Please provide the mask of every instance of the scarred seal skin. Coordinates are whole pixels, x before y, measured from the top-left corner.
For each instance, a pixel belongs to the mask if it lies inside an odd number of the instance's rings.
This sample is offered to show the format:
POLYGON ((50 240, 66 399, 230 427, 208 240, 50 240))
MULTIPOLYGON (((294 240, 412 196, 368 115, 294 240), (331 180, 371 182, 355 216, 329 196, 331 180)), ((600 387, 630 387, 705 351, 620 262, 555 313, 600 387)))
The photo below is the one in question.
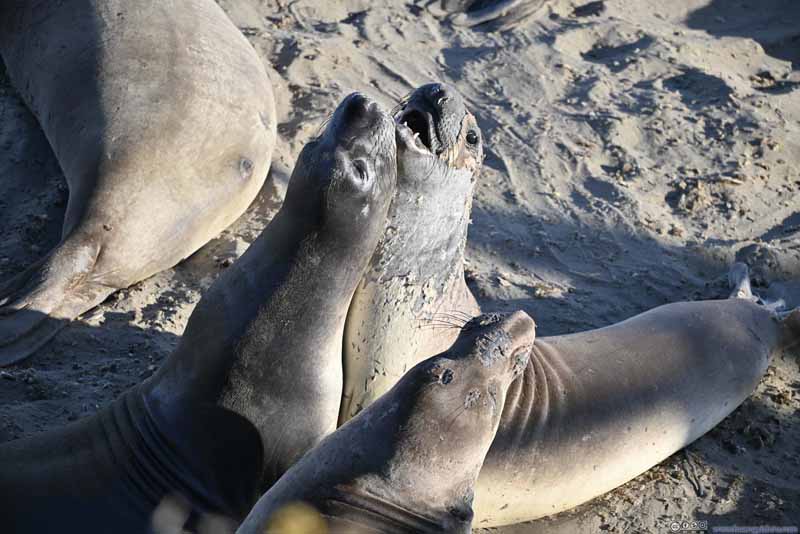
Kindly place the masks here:
POLYGON ((463 264, 474 186, 483 158, 482 138, 474 116, 468 111, 462 98, 454 88, 441 84, 428 84, 414 91, 399 107, 395 115, 398 131, 398 188, 390 210, 386 231, 355 294, 347 319, 343 353, 345 384, 339 424, 351 418, 394 385, 405 372, 424 359, 446 350, 455 339, 458 331, 430 328, 431 323, 439 320, 456 310, 471 317, 479 313, 478 305, 466 285, 463 264))
POLYGON ((473 514, 471 506, 474 482, 496 430, 509 386, 526 366, 535 335, 534 321, 522 311, 506 316, 492 315, 475 318, 464 326, 457 340, 448 351, 428 359, 409 370, 391 390, 313 449, 294 466, 262 497, 239 529, 239 534, 278 533, 287 509, 308 514, 308 506, 315 510, 330 532, 373 532, 470 533, 473 514))
POLYGON ((0 446, 0 500, 4 509, 3 525, 15 533, 86 532, 142 533, 155 524, 179 530, 215 515, 241 521, 261 494, 297 459, 336 427, 342 385, 341 347, 344 322, 352 294, 383 232, 396 178, 395 126, 391 117, 368 98, 357 94, 344 99, 321 136, 304 147, 292 176, 283 207, 249 250, 212 285, 193 313, 177 349, 153 377, 124 394, 107 409, 63 429, 0 446))
POLYGON ((257 53, 213 0, 71 0, 6 0, 0 3, 0 51, 12 82, 40 124, 67 180, 69 197, 60 243, 43 258, 0 286, 0 366, 28 357, 75 317, 99 304, 110 294, 172 266, 193 253, 241 215, 260 190, 267 175, 276 138, 276 112, 270 80, 257 53))
MULTIPOLYGON (((476 527, 491 527, 531 520, 575 507, 630 480, 706 433, 737 407, 753 391, 773 355, 798 341, 798 312, 778 320, 770 309, 753 303, 746 266, 734 266, 734 299, 669 304, 603 329, 565 336, 537 338, 526 371, 511 387, 497 435, 482 468, 475 490, 476 527)), ((436 84, 419 88, 398 109, 398 194, 391 209, 388 229, 353 300, 344 337, 345 392, 340 422, 347 419, 393 385, 402 371, 415 365, 437 343, 447 346, 458 331, 440 327, 464 314, 473 314, 477 306, 463 282, 463 248, 467 232, 456 221, 468 220, 470 191, 466 181, 439 181, 442 176, 467 176, 474 181, 481 159, 470 159, 468 137, 481 141, 480 132, 451 87, 436 84), (470 174, 459 173, 458 160, 470 162, 470 174)))

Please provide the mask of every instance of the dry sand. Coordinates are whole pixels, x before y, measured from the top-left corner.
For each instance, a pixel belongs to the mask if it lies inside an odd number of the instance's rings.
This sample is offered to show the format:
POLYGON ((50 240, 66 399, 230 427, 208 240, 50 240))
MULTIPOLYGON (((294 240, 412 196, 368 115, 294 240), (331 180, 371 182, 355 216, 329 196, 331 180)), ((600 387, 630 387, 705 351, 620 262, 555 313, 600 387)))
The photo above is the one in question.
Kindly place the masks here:
MULTIPOLYGON (((474 109, 487 140, 486 165, 477 190, 467 255, 469 283, 486 310, 524 309, 537 319, 541 336, 608 325, 664 302, 721 296, 726 268, 737 255, 752 262, 760 292, 800 305, 800 173, 800 3, 790 0, 609 0, 576 10, 582 2, 551 0, 515 31, 496 33, 487 28, 455 29, 410 1, 219 0, 271 68, 278 101, 281 140, 270 179, 255 204, 230 229, 180 265, 118 294, 71 326, 30 360, 0 372, 0 441, 29 436, 95 412, 129 386, 150 375, 175 346, 193 306, 218 273, 239 256, 275 214, 296 154, 348 91, 362 90, 390 106, 419 84, 440 80, 455 84, 474 109)), ((667 532, 672 520, 707 520, 709 525, 800 525, 800 372, 796 353, 776 360, 753 397, 710 434, 623 487, 570 513, 507 529, 501 532, 667 532)), ((16 273, 57 242, 67 194, 65 182, 41 132, 0 72, 0 277, 16 273)))

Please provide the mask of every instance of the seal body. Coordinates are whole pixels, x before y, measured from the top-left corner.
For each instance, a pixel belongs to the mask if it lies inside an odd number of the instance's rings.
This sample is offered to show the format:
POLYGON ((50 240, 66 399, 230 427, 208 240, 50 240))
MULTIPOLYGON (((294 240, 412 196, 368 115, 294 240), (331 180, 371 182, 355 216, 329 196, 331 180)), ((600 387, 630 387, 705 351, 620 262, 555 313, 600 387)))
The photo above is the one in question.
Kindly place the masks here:
POLYGON ((198 249, 236 219, 254 199, 266 178, 276 137, 274 100, 268 76, 257 54, 216 3, 210 0, 165 1, 161 0, 77 0, 69 2, 7 0, 0 5, 0 50, 11 80, 40 123, 67 179, 70 194, 60 243, 47 256, 0 287, 0 363, 10 364, 32 353, 74 317, 103 301, 109 294, 170 267, 198 249))
POLYGON ((606 328, 564 336, 537 338, 525 373, 511 386, 499 429, 483 466, 476 488, 476 525, 484 527, 511 524, 550 515, 577 506, 628 481, 706 433, 744 401, 754 389, 775 352, 800 338, 796 314, 781 323, 770 311, 745 299, 734 298, 720 301, 685 302, 665 305, 606 328))
POLYGON ((452 348, 415 366, 385 395, 326 439, 291 468, 259 501, 240 528, 239 534, 280 532, 285 508, 299 502, 312 507, 332 532, 425 532, 470 533, 472 488, 479 469, 497 428, 509 385, 525 366, 535 335, 534 322, 521 311, 506 317, 477 318, 466 325, 452 348))
POLYGON ((146 532, 153 522, 167 520, 173 530, 193 526, 205 516, 220 515, 240 522, 263 489, 308 449, 335 428, 341 394, 341 349, 343 324, 352 294, 383 232, 396 177, 395 128, 392 118, 363 96, 354 94, 342 103, 322 135, 305 146, 293 173, 284 204, 275 219, 240 259, 214 283, 193 312, 179 346, 155 375, 130 391, 96 416, 53 432, 0 446, 0 497, 14 533, 67 532, 146 532))
POLYGON ((260 238, 211 288, 191 317, 176 353, 161 369, 151 395, 172 403, 183 394, 200 395, 249 419, 259 431, 265 448, 264 486, 270 486, 298 458, 336 428, 342 389, 341 349, 346 315, 354 292, 383 231, 396 180, 396 152, 395 129, 392 118, 364 96, 356 94, 347 98, 339 107, 322 136, 308 143, 301 153, 291 179, 282 208, 260 238))
POLYGON ((432 84, 417 89, 402 105, 396 116, 398 127, 398 187, 389 212, 386 231, 354 296, 347 319, 343 353, 345 379, 340 424, 352 417, 393 386, 403 374, 424 359, 448 349, 458 333, 450 329, 430 329, 431 323, 455 311, 472 316, 480 311, 464 279, 463 260, 475 181, 483 156, 480 133, 473 116, 468 112, 460 95, 451 86, 432 84))

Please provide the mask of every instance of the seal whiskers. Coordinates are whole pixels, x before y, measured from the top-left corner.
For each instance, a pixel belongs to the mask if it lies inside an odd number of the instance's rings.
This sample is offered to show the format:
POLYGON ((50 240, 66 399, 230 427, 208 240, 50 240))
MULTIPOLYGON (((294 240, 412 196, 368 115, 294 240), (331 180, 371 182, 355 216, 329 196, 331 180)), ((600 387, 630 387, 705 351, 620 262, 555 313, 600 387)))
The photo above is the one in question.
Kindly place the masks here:
POLYGON ((0 499, 8 512, 2 523, 17 534, 112 531, 127 534, 149 532, 151 518, 167 526, 200 516, 223 516, 240 522, 265 486, 271 485, 289 466, 335 428, 341 395, 341 346, 346 313, 355 288, 383 232, 396 178, 395 127, 392 118, 364 95, 354 94, 344 100, 321 136, 306 144, 297 162, 281 210, 243 256, 212 284, 193 312, 177 348, 154 376, 120 396, 111 406, 86 419, 48 433, 0 445, 0 499))
POLYGON ((487 316, 473 320, 461 330, 450 350, 415 365, 388 392, 324 440, 297 463, 260 499, 240 528, 239 534, 270 532, 273 519, 286 507, 299 502, 315 507, 332 532, 407 532, 468 534, 471 530, 473 486, 500 419, 509 386, 525 368, 535 337, 535 323, 523 311, 506 316, 487 316))

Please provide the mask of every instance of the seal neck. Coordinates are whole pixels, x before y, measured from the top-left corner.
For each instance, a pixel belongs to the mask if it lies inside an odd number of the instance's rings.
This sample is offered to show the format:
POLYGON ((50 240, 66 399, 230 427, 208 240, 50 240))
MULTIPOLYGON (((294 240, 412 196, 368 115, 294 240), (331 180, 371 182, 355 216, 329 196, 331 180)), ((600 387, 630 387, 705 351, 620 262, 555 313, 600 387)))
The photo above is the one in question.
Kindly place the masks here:
POLYGON ((128 492, 135 502, 146 503, 153 511, 165 497, 176 496, 188 502, 193 512, 222 514, 241 519, 255 500, 259 480, 257 476, 246 477, 248 473, 257 473, 261 465, 261 450, 260 437, 252 426, 235 413, 210 405, 187 405, 176 402, 164 406, 142 392, 140 387, 135 387, 121 396, 100 421, 110 455, 128 486, 128 492))
POLYGON ((385 232, 372 259, 367 276, 380 282, 394 278, 405 278, 409 283, 420 285, 433 280, 446 280, 463 271, 463 263, 472 203, 474 181, 469 173, 453 171, 435 183, 422 184, 400 179, 397 192, 390 208, 385 232))

